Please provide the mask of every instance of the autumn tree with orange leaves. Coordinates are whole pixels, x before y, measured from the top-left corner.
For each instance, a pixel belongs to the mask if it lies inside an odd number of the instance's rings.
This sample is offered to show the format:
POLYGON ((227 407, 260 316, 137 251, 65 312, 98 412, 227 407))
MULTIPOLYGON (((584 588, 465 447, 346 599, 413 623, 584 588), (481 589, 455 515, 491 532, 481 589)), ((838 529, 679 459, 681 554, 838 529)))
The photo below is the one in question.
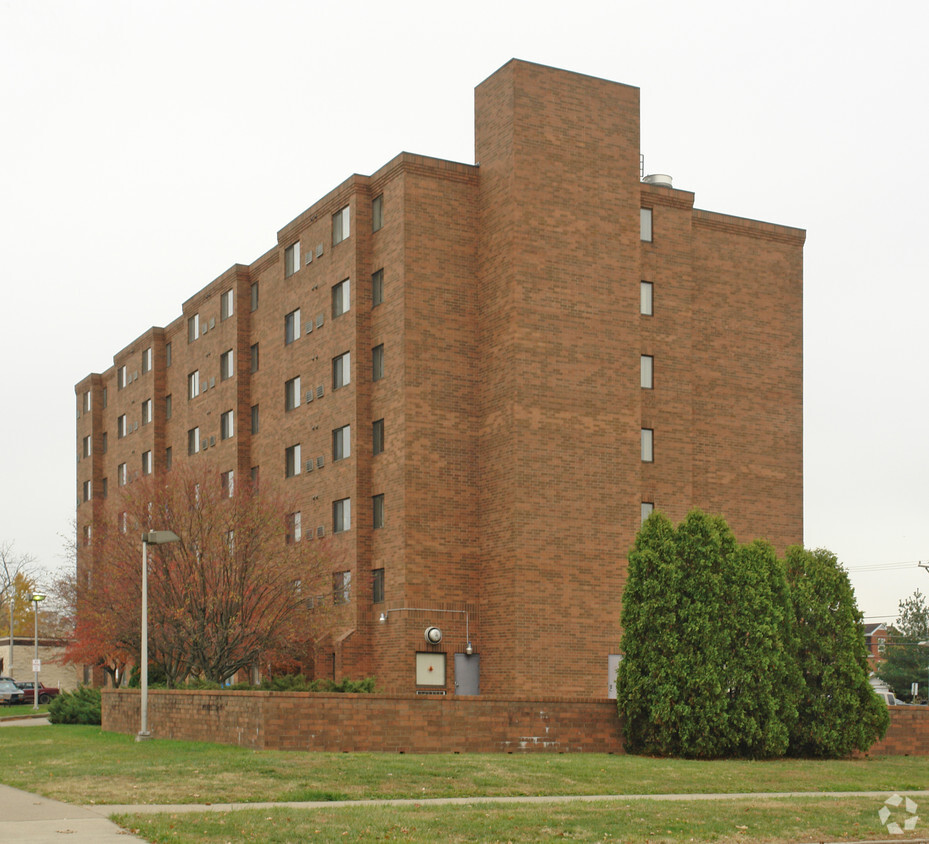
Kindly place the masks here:
POLYGON ((102 664, 114 672, 128 661, 137 663, 140 650, 141 534, 150 530, 172 530, 179 542, 149 547, 149 652, 153 663, 162 667, 172 687, 192 676, 221 683, 240 670, 268 662, 300 667, 307 662, 323 608, 332 602, 313 598, 326 590, 327 574, 311 542, 291 542, 285 515, 291 508, 277 496, 255 493, 248 483, 224 484, 216 471, 178 467, 165 474, 137 479, 108 500, 104 518, 93 539, 93 563, 78 590, 78 620, 68 656, 72 662, 102 664))

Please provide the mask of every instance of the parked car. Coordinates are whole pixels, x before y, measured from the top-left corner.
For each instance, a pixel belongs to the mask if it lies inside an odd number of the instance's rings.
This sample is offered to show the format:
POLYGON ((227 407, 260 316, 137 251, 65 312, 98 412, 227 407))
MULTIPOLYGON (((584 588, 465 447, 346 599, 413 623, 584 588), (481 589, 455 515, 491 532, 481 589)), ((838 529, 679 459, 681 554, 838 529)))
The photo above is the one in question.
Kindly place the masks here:
MULTIPOLYGON (((60 688, 56 687, 48 687, 39 682, 39 704, 48 704, 52 698, 60 694, 60 688)), ((21 690, 23 694, 22 703, 33 703, 35 690, 33 681, 20 681, 15 683, 21 690)))
POLYGON ((876 693, 887 705, 907 705, 905 702, 895 697, 892 691, 881 691, 876 693))
POLYGON ((0 682, 0 704, 17 704, 22 702, 23 694, 21 689, 12 680, 2 679, 0 682))

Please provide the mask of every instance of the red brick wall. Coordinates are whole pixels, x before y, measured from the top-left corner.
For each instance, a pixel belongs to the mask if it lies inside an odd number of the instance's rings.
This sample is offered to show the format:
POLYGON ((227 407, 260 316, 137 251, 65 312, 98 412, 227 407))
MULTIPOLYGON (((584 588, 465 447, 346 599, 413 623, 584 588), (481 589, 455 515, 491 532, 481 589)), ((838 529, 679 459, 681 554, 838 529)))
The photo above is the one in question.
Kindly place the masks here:
MULTIPOLYGON (((249 692, 222 693, 151 690, 149 694, 149 729, 154 737, 219 742, 259 749, 341 751, 434 752, 622 752, 621 734, 614 700, 466 698, 462 697, 423 698, 414 696, 249 692)), ((139 693, 133 690, 103 690, 103 730, 135 735, 139 728, 139 693)))
POLYGON ((929 707, 909 706, 889 706, 891 722, 885 737, 870 748, 869 755, 902 755, 929 756, 929 707))

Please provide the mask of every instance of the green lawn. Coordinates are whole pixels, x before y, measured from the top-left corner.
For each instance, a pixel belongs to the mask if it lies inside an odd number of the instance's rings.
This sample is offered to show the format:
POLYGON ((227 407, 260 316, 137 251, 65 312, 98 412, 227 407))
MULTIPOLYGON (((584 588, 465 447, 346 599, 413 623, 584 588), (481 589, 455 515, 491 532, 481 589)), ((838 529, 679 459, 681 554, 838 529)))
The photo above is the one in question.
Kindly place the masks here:
MULTIPOLYGON (((835 761, 714 761, 668 760, 605 754, 454 754, 318 753, 255 751, 224 745, 159 740, 137 743, 132 736, 102 732, 98 727, 5 727, 0 735, 0 782, 73 803, 197 803, 363 799, 551 795, 582 795, 800 791, 900 791, 929 789, 929 761, 918 757, 888 757, 835 761)), ((564 836, 573 840, 676 841, 790 841, 887 837, 876 816, 881 804, 876 798, 759 799, 729 802, 616 801, 586 804, 476 804, 472 806, 342 807, 320 810, 284 808, 201 815, 127 817, 121 821, 151 841, 238 841, 365 840, 378 837, 412 841, 501 840, 525 841, 564 836)))
MULTIPOLYGON (((0 706, 0 719, 15 717, 19 716, 35 714, 35 710, 32 703, 27 704, 7 705, 0 706)), ((48 704, 40 704, 38 710, 41 713, 47 713, 49 708, 48 704)))

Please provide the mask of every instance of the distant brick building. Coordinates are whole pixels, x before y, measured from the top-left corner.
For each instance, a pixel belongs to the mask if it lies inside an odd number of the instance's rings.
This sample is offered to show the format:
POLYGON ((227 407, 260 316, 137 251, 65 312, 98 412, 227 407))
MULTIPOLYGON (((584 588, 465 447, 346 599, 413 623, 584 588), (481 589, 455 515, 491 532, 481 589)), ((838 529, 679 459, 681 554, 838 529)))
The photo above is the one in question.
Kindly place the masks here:
MULTIPOLYGON (((77 383, 78 532, 88 535, 99 499, 133 477, 191 459, 282 487, 298 500, 298 536, 332 557, 335 610, 331 634, 318 644, 317 672, 337 677, 375 675, 383 690, 440 693, 549 694, 604 697, 620 648, 619 612, 628 552, 644 514, 655 506, 677 521, 693 506, 724 515, 740 540, 766 536, 780 551, 802 538, 802 230, 697 210, 692 193, 671 188, 667 177, 640 179, 639 89, 513 59, 476 88, 476 162, 473 166, 403 153, 369 176, 352 176, 279 231, 275 245, 249 265, 236 264, 184 303, 181 316, 164 328, 150 328, 114 356, 114 366, 77 383), (433 625, 445 633, 436 645, 423 635, 433 625)), ((88 548, 81 548, 78 567, 92 566, 88 548)))

